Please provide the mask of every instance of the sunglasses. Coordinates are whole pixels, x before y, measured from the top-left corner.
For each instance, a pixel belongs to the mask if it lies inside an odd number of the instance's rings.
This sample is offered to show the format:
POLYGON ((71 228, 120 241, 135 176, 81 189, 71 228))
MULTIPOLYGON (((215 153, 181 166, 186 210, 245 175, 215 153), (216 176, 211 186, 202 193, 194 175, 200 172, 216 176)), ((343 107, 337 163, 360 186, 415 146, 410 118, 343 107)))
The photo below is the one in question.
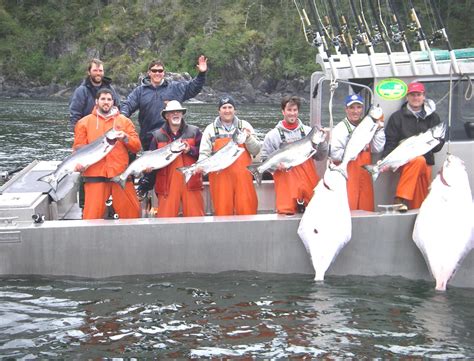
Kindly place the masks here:
POLYGON ((164 71, 164 69, 151 69, 149 70, 153 73, 163 73, 164 71))

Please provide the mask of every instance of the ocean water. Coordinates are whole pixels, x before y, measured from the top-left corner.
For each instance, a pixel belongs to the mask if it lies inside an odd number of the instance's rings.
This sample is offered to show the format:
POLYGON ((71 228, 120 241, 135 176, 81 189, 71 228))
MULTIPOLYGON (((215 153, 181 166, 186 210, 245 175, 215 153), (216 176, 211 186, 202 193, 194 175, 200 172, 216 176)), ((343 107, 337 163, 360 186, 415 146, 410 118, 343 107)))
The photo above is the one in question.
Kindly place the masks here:
MULTIPOLYGON (((0 276, 0 359, 58 358, 64 359, 153 357, 168 358, 382 358, 474 358, 474 290, 450 287, 446 293, 434 292, 434 282, 416 281, 393 277, 329 277, 325 283, 315 283, 310 275, 265 274, 252 272, 227 272, 214 275, 188 273, 121 277, 97 280, 62 277, 0 276)), ((23 166, 34 160, 60 160, 70 153, 73 135, 68 126, 67 102, 3 99, 0 103, 0 172, 23 166)), ((262 137, 280 118, 280 111, 277 105, 241 105, 238 114, 251 122, 262 137)), ((188 122, 204 127, 216 116, 215 104, 186 104, 188 122)), ((302 119, 308 119, 308 108, 302 108, 302 119)))
MULTIPOLYGON (((45 100, 0 99, 0 171, 9 170, 26 165, 34 160, 60 160, 71 153, 71 148, 73 141, 73 132, 69 124, 69 114, 68 105, 66 101, 57 102, 45 100)), ((274 105, 242 105, 237 107, 237 115, 243 119, 248 120, 254 127, 258 136, 262 139, 267 132, 282 118, 279 104, 274 105)), ((213 104, 184 103, 187 110, 186 121, 199 127, 203 131, 205 127, 213 121, 217 115, 217 105, 213 104)), ((307 123, 309 110, 309 106, 303 106, 299 116, 307 123)), ((136 122, 136 114, 131 118, 136 122)))
POLYGON ((310 275, 287 275, 246 272, 227 272, 215 275, 191 273, 148 276, 123 277, 104 280, 34 277, 2 277, 0 285, 0 358, 120 358, 143 357, 178 358, 282 358, 351 357, 362 358, 397 357, 438 358, 442 359, 474 357, 474 290, 451 288, 447 293, 436 293, 429 282, 389 277, 329 277, 325 283, 314 283, 310 275))

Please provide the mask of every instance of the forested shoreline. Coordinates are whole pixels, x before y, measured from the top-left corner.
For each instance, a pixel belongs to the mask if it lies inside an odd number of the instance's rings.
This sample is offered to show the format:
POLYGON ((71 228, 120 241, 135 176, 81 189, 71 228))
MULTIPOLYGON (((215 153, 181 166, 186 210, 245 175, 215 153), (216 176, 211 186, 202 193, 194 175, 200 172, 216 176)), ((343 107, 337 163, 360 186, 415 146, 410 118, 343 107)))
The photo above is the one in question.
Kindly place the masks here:
MULTIPOLYGON (((111 77, 121 93, 125 94, 136 85, 148 62, 157 57, 165 61, 167 70, 187 76, 194 76, 197 56, 204 53, 209 59, 209 69, 206 89, 202 96, 203 100, 216 94, 228 91, 238 93, 243 102, 272 101, 280 94, 287 92, 309 95, 309 76, 317 67, 315 60, 316 50, 305 41, 299 16, 293 0, 137 0, 133 1, 115 0, 41 0, 3 0, 0 4, 0 96, 50 96, 67 97, 85 75, 85 65, 88 59, 99 56, 105 63, 107 75, 111 77)), ((453 45, 458 48, 472 46, 471 0, 438 1, 453 45)), ((415 1, 423 18, 424 11, 427 25, 431 20, 423 1, 415 1)))

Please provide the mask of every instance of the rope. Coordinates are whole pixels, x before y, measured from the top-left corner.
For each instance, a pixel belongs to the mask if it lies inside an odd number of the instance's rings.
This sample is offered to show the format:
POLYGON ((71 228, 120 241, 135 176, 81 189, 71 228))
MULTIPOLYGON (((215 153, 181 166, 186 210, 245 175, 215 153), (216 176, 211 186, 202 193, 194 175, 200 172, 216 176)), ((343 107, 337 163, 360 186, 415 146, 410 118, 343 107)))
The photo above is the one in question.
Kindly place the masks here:
POLYGON ((330 145, 332 136, 332 131, 334 124, 333 114, 332 110, 333 106, 333 100, 334 94, 338 86, 338 82, 337 79, 332 79, 331 77, 330 90, 330 97, 328 105, 329 109, 329 137, 328 142, 330 145))
POLYGON ((448 134, 447 151, 447 155, 451 154, 450 153, 451 137, 451 125, 452 105, 452 96, 453 84, 452 75, 453 67, 451 63, 450 67, 450 71, 449 90, 448 111, 448 134))
MULTIPOLYGON (((465 93, 464 94, 464 98, 466 101, 470 101, 473 97, 473 82, 469 75, 465 74, 462 74, 458 80, 454 83, 453 90, 460 84, 464 77, 465 78, 466 78, 468 82, 465 93)), ((451 89, 446 94, 437 101, 436 104, 437 105, 444 101, 446 97, 450 96, 451 89)), ((450 78, 451 76, 451 67, 450 69, 450 78)), ((452 68, 452 63, 451 66, 452 68)))

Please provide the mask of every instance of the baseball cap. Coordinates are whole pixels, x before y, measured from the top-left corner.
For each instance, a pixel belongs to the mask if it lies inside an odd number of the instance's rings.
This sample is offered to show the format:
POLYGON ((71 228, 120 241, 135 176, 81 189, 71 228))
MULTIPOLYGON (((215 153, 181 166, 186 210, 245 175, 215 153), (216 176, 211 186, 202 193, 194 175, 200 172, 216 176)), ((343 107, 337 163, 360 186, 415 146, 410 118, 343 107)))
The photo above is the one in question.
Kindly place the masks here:
POLYGON ((353 94, 346 97, 345 102, 346 107, 347 107, 355 103, 362 104, 363 106, 364 102, 363 99, 360 95, 356 94, 353 94))
POLYGON ((419 82, 411 82, 408 86, 407 94, 414 92, 425 92, 425 88, 423 84, 419 82))

